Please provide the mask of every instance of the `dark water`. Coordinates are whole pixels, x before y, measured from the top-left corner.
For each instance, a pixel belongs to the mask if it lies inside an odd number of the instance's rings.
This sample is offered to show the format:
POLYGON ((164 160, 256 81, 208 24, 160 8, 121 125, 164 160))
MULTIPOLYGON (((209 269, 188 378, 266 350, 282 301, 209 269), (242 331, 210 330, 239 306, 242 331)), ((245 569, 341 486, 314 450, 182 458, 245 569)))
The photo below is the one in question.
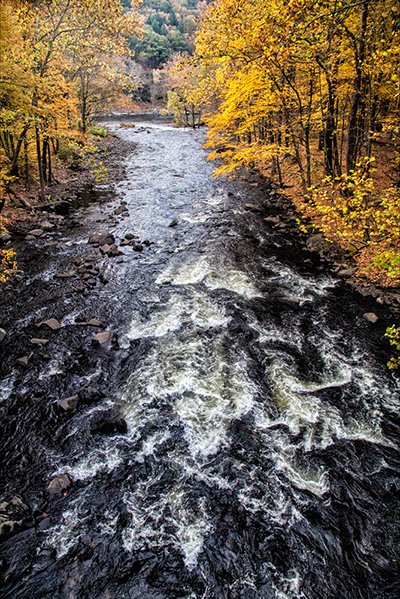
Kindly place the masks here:
MULTIPOLYGON (((139 145, 127 162, 127 180, 117 185, 117 197, 126 201, 130 216, 109 221, 117 202, 82 207, 62 252, 32 254, 28 281, 19 283, 20 307, 3 304, 10 336, 3 348, 2 420, 4 498, 19 495, 32 510, 21 529, 3 542, 1 556, 3 596, 8 599, 237 599, 398 598, 399 590, 400 511, 399 386, 386 368, 381 337, 388 321, 382 306, 354 294, 324 271, 318 257, 306 252, 292 232, 278 233, 257 214, 243 211, 244 202, 260 203, 271 191, 249 175, 248 180, 226 181, 211 179, 212 169, 200 144, 204 133, 177 129, 158 123, 143 123, 131 129, 118 129, 118 135, 139 145), (127 247, 122 261, 97 257, 109 282, 82 296, 51 277, 75 257, 92 251, 86 243, 89 230, 109 228, 122 239, 129 231, 152 243, 139 253, 127 247), (53 315, 66 326, 50 335, 45 358, 38 355, 28 370, 13 369, 6 354, 38 332, 34 324, 53 315), (87 384, 103 389, 106 396, 100 403, 80 407, 72 416, 61 413, 56 403, 87 384), (72 323, 96 316, 118 335, 119 347, 100 349, 89 344, 95 331, 79 329, 72 323), (128 434, 98 435, 93 428, 101 416, 118 414, 127 421, 128 434), (66 493, 48 502, 43 491, 53 476, 67 472, 74 483, 66 493), (376 311, 382 318, 374 327, 361 317, 367 311, 376 311)), ((280 202, 266 209, 264 216, 277 214, 280 202)))

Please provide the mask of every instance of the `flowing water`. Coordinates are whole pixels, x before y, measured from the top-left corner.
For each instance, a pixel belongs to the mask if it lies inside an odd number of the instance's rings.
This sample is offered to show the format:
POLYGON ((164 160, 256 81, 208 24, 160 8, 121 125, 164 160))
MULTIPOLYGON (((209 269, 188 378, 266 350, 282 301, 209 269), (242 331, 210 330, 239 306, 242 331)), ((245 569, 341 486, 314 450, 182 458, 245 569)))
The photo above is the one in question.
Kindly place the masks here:
MULTIPOLYGON (((204 134, 149 121, 124 130, 109 124, 122 138, 138 145, 126 162, 127 178, 117 185, 116 197, 125 201, 130 214, 111 225, 96 225, 100 217, 107 217, 118 203, 84 206, 77 215, 87 229, 70 234, 64 251, 67 258, 86 248, 87 230, 107 227, 120 239, 130 231, 152 243, 140 253, 125 247, 123 260, 105 259, 108 285, 96 288, 90 298, 67 297, 59 313, 65 330, 79 315, 100 317, 119 337, 119 350, 100 351, 79 369, 76 365, 88 349, 69 345, 60 333, 51 357, 36 379, 11 372, 3 379, 2 405, 19 405, 7 416, 17 422, 7 434, 5 458, 24 481, 22 496, 39 512, 45 510, 50 518, 46 526, 31 527, 7 539, 2 563, 4 598, 45 599, 248 599, 343 598, 394 599, 399 593, 400 510, 399 385, 386 368, 376 328, 362 318, 363 312, 378 310, 380 306, 353 293, 321 268, 318 258, 306 251, 294 233, 281 233, 265 223, 259 214, 243 211, 244 202, 261 203, 270 196, 270 215, 280 210, 268 185, 252 177, 230 181, 212 179, 213 166, 205 161, 204 134), (54 405, 86 383, 104 388, 107 396, 98 404, 80 407, 72 416, 60 415, 54 405), (117 406, 128 427, 127 434, 93 435, 90 422, 117 406), (67 472, 74 484, 67 493, 48 505, 42 494, 51 477, 67 472), (29 394, 39 395, 45 389, 45 407, 37 417, 29 394)), ((49 316, 49 301, 14 324, 21 329, 49 316)), ((28 283, 45 286, 54 272, 48 261, 28 283)))

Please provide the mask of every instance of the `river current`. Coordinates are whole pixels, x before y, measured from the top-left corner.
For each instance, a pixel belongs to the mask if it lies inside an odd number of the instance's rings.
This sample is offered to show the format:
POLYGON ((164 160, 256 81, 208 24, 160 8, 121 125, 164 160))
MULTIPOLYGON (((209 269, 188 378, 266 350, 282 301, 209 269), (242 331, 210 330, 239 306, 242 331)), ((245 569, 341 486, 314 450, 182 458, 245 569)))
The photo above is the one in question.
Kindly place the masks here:
MULTIPOLYGON (((24 498, 40 512, 44 489, 53 476, 67 473, 73 482, 68 492, 44 508, 50 519, 48 526, 35 526, 8 538, 3 553, 3 597, 9 599, 396 599, 399 593, 400 499, 400 401, 397 380, 387 369, 373 325, 362 318, 364 312, 379 311, 379 305, 356 294, 328 273, 292 232, 284 233, 262 219, 275 213, 276 194, 253 174, 234 180, 212 179, 214 166, 207 161, 203 133, 156 122, 137 122, 133 128, 119 128, 115 121, 108 128, 138 145, 126 162, 127 177, 117 185, 115 200, 78 209, 78 217, 85 225, 65 238, 64 260, 87 248, 88 231, 104 227, 120 239, 131 232, 152 244, 139 253, 127 246, 121 259, 104 259, 108 284, 94 289, 91 298, 67 296, 58 317, 66 327, 82 315, 99 318, 118 334, 119 348, 90 359, 81 371, 71 365, 74 351, 60 334, 51 359, 34 381, 28 374, 10 374, 3 380, 2 403, 13 405, 45 385, 49 425, 43 410, 38 421, 31 403, 9 413, 19 423, 7 433, 5 458, 25 473, 24 498), (60 415, 54 405, 84 384, 103 388, 106 397, 98 404, 80 407, 72 416, 60 415), (90 421, 117 407, 127 424, 127 434, 92 435, 90 421), (130 213, 107 224, 96 222, 108 218, 122 199, 130 213), (265 214, 243 210, 245 202, 261 205, 269 198, 265 214)), ((52 315, 47 302, 13 325, 20 330, 52 315)), ((49 282, 54 272, 49 262, 28 281, 32 287, 49 282)))

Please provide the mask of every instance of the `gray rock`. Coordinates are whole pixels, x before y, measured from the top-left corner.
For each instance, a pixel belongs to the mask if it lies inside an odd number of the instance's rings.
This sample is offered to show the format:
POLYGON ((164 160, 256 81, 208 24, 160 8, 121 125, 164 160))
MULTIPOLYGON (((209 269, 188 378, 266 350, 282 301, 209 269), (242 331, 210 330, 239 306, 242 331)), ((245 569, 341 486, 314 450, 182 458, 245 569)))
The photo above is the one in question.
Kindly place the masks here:
POLYGON ((345 269, 339 270, 338 275, 348 277, 352 276, 357 272, 357 268, 349 268, 345 269))
POLYGON ((60 401, 58 405, 65 411, 72 411, 76 409, 78 404, 79 399, 78 395, 73 395, 61 401, 60 401))
POLYGON ((4 501, 0 505, 0 539, 6 537, 32 525, 32 513, 30 508, 26 502, 18 495, 4 501))
POLYGON ((97 327, 102 327, 103 325, 100 321, 94 318, 92 318, 86 323, 89 325, 97 327))
POLYGON ((2 342, 6 336, 7 334, 7 333, 4 329, 0 328, 0 342, 2 342))
POLYGON ((0 245, 2 245, 8 242, 12 239, 11 235, 5 232, 1 232, 0 235, 0 245))
POLYGON ((376 323, 379 319, 374 313, 365 313, 364 315, 363 313, 363 318, 368 321, 372 323, 376 323))
POLYGON ((114 333, 110 331, 106 331, 97 334, 93 337, 92 342, 94 344, 103 345, 112 341, 114 337, 114 333))
POLYGON ((264 221, 268 223, 272 223, 273 224, 278 223, 280 222, 280 218, 276 216, 275 217, 271 216, 264 218, 264 221))
POLYGON ((89 238, 89 239, 88 243, 92 244, 96 244, 100 246, 103 246, 107 244, 113 244, 115 241, 114 235, 112 233, 105 231, 95 231, 89 238))
POLYGON ((46 493, 49 497, 53 497, 60 494, 65 491, 71 486, 72 482, 70 478, 67 474, 62 474, 52 479, 46 489, 46 493))
POLYGON ((29 231, 29 233, 28 234, 35 237, 40 237, 44 236, 45 232, 41 229, 36 229, 29 231))
POLYGON ((31 338, 33 339, 30 339, 30 343, 36 345, 45 345, 48 341, 48 339, 35 338, 31 338))
POLYGON ((130 240, 137 238, 137 236, 131 233, 128 233, 125 235, 125 239, 130 240))
POLYGON ((29 234, 25 236, 25 240, 29 240, 29 241, 37 239, 36 238, 36 237, 32 235, 29 234))
POLYGON ((133 244, 132 246, 132 250, 138 252, 144 251, 143 250, 143 245, 139 244, 133 244))
POLYGON ((21 365, 25 367, 28 365, 28 356, 22 356, 24 357, 20 357, 15 360, 17 364, 21 365))
POLYGON ((258 212, 262 212, 263 210, 262 208, 256 205, 248 203, 247 202, 244 206, 244 210, 249 211, 258 212))
POLYGON ((55 226, 54 223, 48 222, 50 221, 45 221, 41 223, 40 228, 44 231, 51 231, 54 227, 55 226))
POLYGON ((174 227, 178 225, 178 223, 176 219, 173 219, 169 225, 169 227, 174 227))
POLYGON ((122 242, 121 240, 120 246, 125 246, 130 245, 131 241, 131 240, 125 238, 122 242))
POLYGON ((45 325, 52 329, 53 330, 57 330, 61 328, 62 326, 55 318, 51 318, 38 324, 37 326, 45 325))
POLYGON ((110 251, 111 247, 109 244, 104 244, 104 245, 100 247, 100 250, 103 255, 108 255, 110 251))

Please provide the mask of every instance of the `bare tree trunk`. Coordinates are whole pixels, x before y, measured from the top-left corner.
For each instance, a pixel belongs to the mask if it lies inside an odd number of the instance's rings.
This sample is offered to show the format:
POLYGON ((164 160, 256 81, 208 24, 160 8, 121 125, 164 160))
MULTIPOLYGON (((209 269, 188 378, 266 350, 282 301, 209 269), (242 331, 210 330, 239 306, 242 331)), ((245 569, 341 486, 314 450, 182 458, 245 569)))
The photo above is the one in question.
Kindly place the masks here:
POLYGON ((29 168, 28 149, 28 143, 26 139, 24 141, 24 154, 25 174, 25 189, 28 189, 29 185, 29 168))
POLYGON ((368 2, 363 2, 360 17, 360 29, 358 41, 358 46, 356 49, 356 76, 354 82, 354 89, 350 109, 348 120, 348 129, 346 155, 346 165, 347 173, 354 170, 357 158, 357 149, 359 145, 359 130, 360 120, 359 111, 362 100, 362 84, 363 80, 362 67, 365 56, 365 38, 367 25, 368 7, 368 2))
POLYGON ((37 123, 35 126, 36 145, 37 155, 38 168, 39 172, 40 188, 40 198, 43 203, 45 203, 45 189, 43 173, 42 166, 41 153, 40 140, 39 129, 37 123))

